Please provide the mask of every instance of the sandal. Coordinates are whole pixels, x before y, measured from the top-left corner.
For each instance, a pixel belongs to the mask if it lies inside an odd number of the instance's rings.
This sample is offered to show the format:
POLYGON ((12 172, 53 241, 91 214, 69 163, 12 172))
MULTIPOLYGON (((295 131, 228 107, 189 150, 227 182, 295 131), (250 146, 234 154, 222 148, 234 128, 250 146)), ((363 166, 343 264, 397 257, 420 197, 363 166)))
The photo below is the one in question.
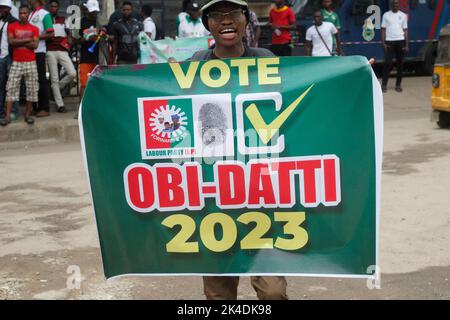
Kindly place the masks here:
POLYGON ((25 117, 24 120, 27 124, 31 125, 34 124, 35 121, 33 117, 25 117))
POLYGON ((1 119, 0 120, 0 125, 2 126, 6 126, 12 121, 8 118, 3 118, 1 119))

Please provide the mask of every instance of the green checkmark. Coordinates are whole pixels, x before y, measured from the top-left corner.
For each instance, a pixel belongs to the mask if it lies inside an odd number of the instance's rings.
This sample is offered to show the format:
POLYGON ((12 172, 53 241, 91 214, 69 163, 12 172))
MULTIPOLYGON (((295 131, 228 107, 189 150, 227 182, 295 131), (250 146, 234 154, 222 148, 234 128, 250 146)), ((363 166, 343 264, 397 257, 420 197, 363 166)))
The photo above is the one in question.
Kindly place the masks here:
POLYGON ((300 103, 313 87, 316 84, 313 84, 304 92, 284 110, 269 124, 266 123, 262 117, 257 107, 254 103, 249 106, 245 111, 246 115, 258 134, 261 140, 265 144, 267 144, 279 130, 280 128, 286 121, 295 110, 300 103))

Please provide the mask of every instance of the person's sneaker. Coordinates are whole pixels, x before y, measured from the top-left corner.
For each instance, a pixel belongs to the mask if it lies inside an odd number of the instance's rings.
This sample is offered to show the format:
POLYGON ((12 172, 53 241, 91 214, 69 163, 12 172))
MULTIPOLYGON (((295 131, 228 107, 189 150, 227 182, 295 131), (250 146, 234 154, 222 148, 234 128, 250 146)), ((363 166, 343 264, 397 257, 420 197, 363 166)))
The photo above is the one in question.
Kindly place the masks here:
POLYGON ((30 125, 34 124, 35 121, 33 117, 31 116, 27 116, 29 117, 24 117, 24 121, 28 124, 30 125))
POLYGON ((58 114, 59 113, 66 113, 67 111, 65 107, 63 106, 59 107, 57 109, 58 114))
POLYGON ((398 86, 394 89, 398 92, 402 92, 403 91, 401 86, 398 86))
POLYGON ((387 92, 387 87, 386 86, 382 86, 382 92, 385 93, 387 92))
POLYGON ((5 117, 5 118, 0 119, 0 125, 2 126, 6 126, 10 123, 10 119, 9 119, 5 117))
POLYGON ((12 112, 10 115, 10 120, 12 121, 16 121, 17 119, 17 115, 16 114, 12 112))
POLYGON ((43 111, 39 111, 36 115, 36 117, 45 117, 50 116, 50 113, 48 111, 42 110, 43 111))

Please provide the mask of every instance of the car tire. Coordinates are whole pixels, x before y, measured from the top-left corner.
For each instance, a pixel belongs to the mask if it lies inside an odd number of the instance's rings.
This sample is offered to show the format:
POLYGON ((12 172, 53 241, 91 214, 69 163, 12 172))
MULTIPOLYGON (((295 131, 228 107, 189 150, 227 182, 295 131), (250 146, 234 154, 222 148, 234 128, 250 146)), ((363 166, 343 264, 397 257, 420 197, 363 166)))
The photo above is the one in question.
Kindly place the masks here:
POLYGON ((415 68, 416 73, 421 76, 429 76, 433 74, 433 71, 435 59, 437 52, 437 45, 435 44, 431 44, 433 45, 430 45, 425 54, 424 59, 423 61, 416 63, 415 68))
POLYGON ((439 127, 440 128, 449 128, 450 126, 450 113, 442 111, 439 112, 439 117, 437 123, 437 124, 439 127))

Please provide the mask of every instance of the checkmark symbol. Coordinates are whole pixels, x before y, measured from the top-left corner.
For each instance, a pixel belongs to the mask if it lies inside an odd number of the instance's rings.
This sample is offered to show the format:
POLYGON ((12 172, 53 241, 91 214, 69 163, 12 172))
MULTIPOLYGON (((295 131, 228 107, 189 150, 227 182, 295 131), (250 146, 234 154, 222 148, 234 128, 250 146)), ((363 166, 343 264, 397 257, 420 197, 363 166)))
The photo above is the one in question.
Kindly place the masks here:
POLYGON ((261 115, 257 107, 254 103, 249 106, 245 111, 246 115, 258 134, 261 140, 265 144, 267 144, 279 130, 281 127, 295 110, 301 102, 306 96, 315 84, 313 84, 306 90, 294 101, 284 110, 269 124, 267 124, 261 115))

